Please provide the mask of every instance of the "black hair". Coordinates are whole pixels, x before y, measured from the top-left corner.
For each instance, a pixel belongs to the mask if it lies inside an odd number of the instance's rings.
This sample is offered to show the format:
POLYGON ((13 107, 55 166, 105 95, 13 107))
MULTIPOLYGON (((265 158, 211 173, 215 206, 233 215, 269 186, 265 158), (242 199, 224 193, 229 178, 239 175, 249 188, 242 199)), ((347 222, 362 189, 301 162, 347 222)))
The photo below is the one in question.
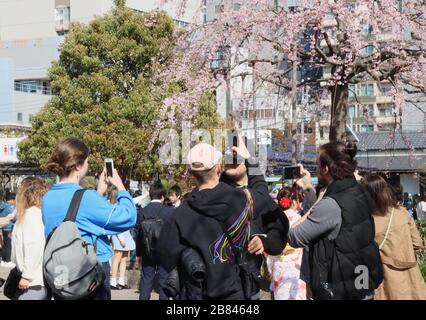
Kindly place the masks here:
POLYGON ((175 185, 171 187, 168 192, 169 196, 171 193, 175 193, 177 197, 180 197, 182 195, 182 191, 180 187, 177 185, 175 185))
POLYGON ((15 200, 16 198, 16 194, 12 192, 8 192, 10 193, 6 193, 5 198, 6 203, 8 201, 15 200))
POLYGON ((142 191, 140 190, 135 190, 132 196, 134 198, 142 195, 142 191))
POLYGON ((389 183, 389 186, 391 191, 394 198, 397 202, 403 203, 404 198, 403 193, 403 188, 401 184, 399 183, 389 183))
POLYGON ((323 167, 328 166, 330 174, 334 180, 341 180, 345 178, 354 178, 354 171, 356 170, 357 164, 355 158, 357 151, 357 147, 355 143, 349 142, 346 144, 337 141, 335 142, 330 142, 320 147, 319 161, 322 168, 323 167))
POLYGON ((166 190, 160 181, 156 181, 153 185, 152 184, 149 191, 149 195, 151 199, 152 200, 156 199, 160 200, 164 197, 165 199, 167 192, 166 190))

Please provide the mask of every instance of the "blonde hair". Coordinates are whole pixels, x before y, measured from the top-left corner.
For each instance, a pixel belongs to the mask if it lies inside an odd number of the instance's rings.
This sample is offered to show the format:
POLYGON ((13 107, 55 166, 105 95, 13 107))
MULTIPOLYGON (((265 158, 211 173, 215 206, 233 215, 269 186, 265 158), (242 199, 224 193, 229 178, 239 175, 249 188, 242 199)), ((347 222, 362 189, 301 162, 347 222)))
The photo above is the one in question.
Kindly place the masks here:
POLYGON ((43 196, 49 189, 47 185, 44 181, 39 178, 33 177, 28 177, 23 180, 19 189, 17 193, 16 199, 17 221, 21 220, 25 214, 25 210, 33 206, 41 208, 41 204, 43 196))

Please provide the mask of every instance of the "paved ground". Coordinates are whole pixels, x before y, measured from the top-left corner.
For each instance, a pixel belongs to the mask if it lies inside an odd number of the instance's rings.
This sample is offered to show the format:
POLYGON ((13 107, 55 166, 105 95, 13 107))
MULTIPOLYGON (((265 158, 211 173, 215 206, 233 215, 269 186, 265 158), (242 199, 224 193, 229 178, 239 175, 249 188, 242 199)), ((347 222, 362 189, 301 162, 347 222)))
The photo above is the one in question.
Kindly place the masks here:
MULTIPOLYGON (((139 278, 139 271, 128 272, 128 281, 129 285, 135 289, 123 290, 112 290, 112 300, 138 300, 139 294, 137 290, 137 282, 139 278)), ((0 267, 0 278, 7 279, 8 274, 10 270, 2 267, 0 267)), ((270 294, 261 290, 261 300, 270 300, 270 294)), ((0 288, 0 300, 9 300, 3 294, 3 288, 0 288)), ((158 295, 156 292, 152 292, 151 299, 158 300, 158 295)))
MULTIPOLYGON (((138 300, 139 294, 139 293, 135 287, 134 289, 126 290, 112 290, 112 299, 115 300, 138 300)), ((10 270, 2 267, 0 267, 0 278, 7 279, 8 274, 10 270)), ((133 281, 133 286, 136 286, 137 277, 139 276, 139 272, 135 271, 131 276, 131 277, 133 281)), ((3 288, 0 288, 0 300, 9 300, 3 294, 3 288)), ((151 299, 156 300, 158 300, 158 294, 154 292, 152 292, 151 299)))

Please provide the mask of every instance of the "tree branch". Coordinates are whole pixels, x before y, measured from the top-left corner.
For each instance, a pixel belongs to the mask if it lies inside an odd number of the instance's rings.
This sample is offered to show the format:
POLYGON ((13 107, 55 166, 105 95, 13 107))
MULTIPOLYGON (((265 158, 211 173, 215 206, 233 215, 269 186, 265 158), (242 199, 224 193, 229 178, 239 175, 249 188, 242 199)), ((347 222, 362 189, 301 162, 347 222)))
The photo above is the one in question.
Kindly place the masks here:
POLYGON ((332 65, 339 66, 343 65, 343 63, 336 60, 330 57, 328 57, 320 47, 320 43, 318 35, 319 35, 319 31, 317 30, 315 34, 315 43, 316 41, 315 48, 316 51, 324 61, 332 65))

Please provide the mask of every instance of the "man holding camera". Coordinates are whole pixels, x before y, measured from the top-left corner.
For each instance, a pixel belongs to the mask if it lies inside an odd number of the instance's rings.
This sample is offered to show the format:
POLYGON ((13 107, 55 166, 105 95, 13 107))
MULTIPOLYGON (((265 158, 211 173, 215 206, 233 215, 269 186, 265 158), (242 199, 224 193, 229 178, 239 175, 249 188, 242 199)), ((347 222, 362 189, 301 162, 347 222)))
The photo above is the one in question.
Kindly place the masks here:
MULTIPOLYGON (((254 232, 259 235, 252 238, 248 245, 248 253, 245 258, 252 263, 252 268, 259 272, 262 264, 262 254, 277 255, 281 254, 286 244, 289 227, 289 223, 287 217, 269 195, 268 188, 263 174, 259 168, 259 164, 256 158, 251 158, 248 150, 241 137, 238 135, 238 144, 232 148, 232 162, 226 161, 224 171, 220 180, 237 189, 248 189, 251 194, 257 199, 257 210, 255 210, 255 217, 250 225, 254 232)), ((256 292, 260 290, 254 290, 252 299, 256 298, 256 292)))
MULTIPOLYGON (((159 262, 169 272, 178 265, 181 254, 186 248, 191 247, 198 251, 206 263, 206 275, 203 284, 203 299, 234 299, 238 300, 251 299, 252 292, 247 292, 247 279, 240 278, 239 258, 247 252, 260 256, 265 251, 275 254, 281 253, 286 243, 286 238, 288 227, 288 221, 284 220, 282 230, 282 241, 269 241, 268 235, 261 230, 259 235, 253 222, 265 206, 272 208, 277 205, 271 201, 267 203, 262 200, 265 196, 269 197, 267 188, 262 175, 252 179, 248 177, 250 192, 246 189, 234 187, 219 181, 222 173, 221 161, 222 155, 212 146, 204 143, 200 143, 191 149, 188 156, 188 171, 195 179, 197 187, 188 197, 175 212, 172 223, 164 227, 159 240, 159 262)), ((235 152, 239 151, 247 161, 250 155, 242 147, 240 151, 234 148, 235 152)), ((271 221, 264 221, 265 225, 271 221)))

